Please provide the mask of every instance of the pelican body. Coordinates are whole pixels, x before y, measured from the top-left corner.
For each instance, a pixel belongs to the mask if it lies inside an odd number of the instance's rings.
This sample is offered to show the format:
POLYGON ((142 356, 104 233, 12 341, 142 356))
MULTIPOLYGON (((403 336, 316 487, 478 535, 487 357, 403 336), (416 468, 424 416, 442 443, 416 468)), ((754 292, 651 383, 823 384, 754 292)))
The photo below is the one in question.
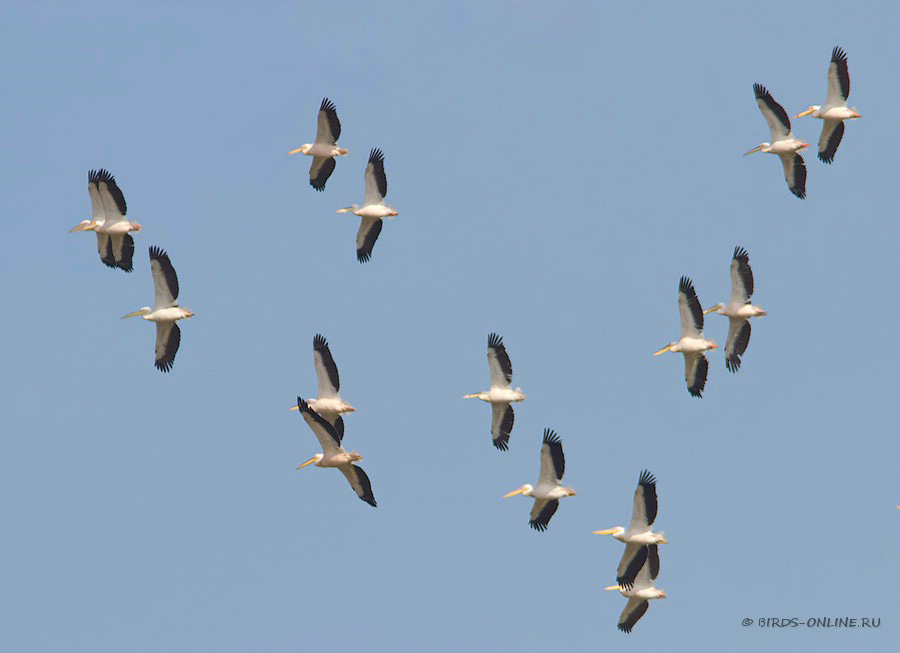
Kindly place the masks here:
POLYGON ((527 396, 519 388, 511 389, 512 366, 501 337, 495 333, 490 333, 488 337, 488 344, 487 355, 489 365, 491 384, 489 390, 465 395, 464 399, 476 398, 491 404, 492 410, 492 423, 491 427, 492 441, 495 447, 502 451, 508 450, 508 442, 514 422, 514 412, 511 403, 523 401, 527 396))
POLYGON ((704 311, 704 315, 713 312, 729 318, 729 328, 726 344, 725 365, 732 374, 740 368, 741 358, 748 346, 751 333, 749 319, 766 316, 767 312, 760 307, 752 305, 750 300, 754 290, 754 281, 748 253, 744 248, 737 246, 734 251, 730 269, 732 288, 731 296, 728 305, 720 303, 704 311))
POLYGON ((615 585, 603 588, 607 590, 618 590, 628 601, 620 616, 617 627, 621 632, 630 633, 635 625, 648 610, 650 600, 663 599, 667 598, 666 592, 653 586, 654 581, 659 569, 657 560, 655 569, 651 569, 651 560, 648 559, 639 571, 632 587, 626 588, 619 585, 615 585))
POLYGON ((351 213, 361 218, 361 222, 356 236, 357 256, 358 262, 363 263, 370 260, 375 243, 383 227, 383 220, 398 215, 395 209, 385 204, 385 199, 387 192, 387 183, 384 165, 384 153, 376 148, 371 150, 369 158, 364 173, 364 197, 362 207, 356 204, 336 210, 340 213, 351 213))
POLYGON ((123 319, 139 316, 148 321, 155 323, 157 332, 155 352, 155 367, 163 372, 169 372, 172 368, 180 343, 180 330, 176 322, 182 319, 193 317, 194 313, 189 309, 179 307, 177 300, 179 291, 177 275, 167 253, 152 245, 149 249, 151 271, 155 289, 155 303, 153 309, 145 307, 123 316, 123 319))
POLYGON ((626 544, 617 572, 617 583, 627 589, 632 586, 639 571, 649 556, 652 568, 658 569, 658 558, 657 545, 668 543, 663 532, 654 533, 651 529, 657 515, 658 504, 655 477, 647 470, 643 470, 639 477, 639 482, 633 496, 633 510, 630 524, 627 529, 619 526, 604 530, 592 531, 598 535, 610 535, 617 540, 626 544))
POLYGON ((718 348, 717 344, 703 336, 704 314, 691 280, 683 276, 679 283, 679 293, 678 297, 682 336, 678 341, 670 343, 653 354, 655 356, 668 352, 680 352, 684 354, 685 364, 685 378, 690 395, 701 399, 708 373, 708 363, 704 351, 718 348))
POLYGON ((311 464, 323 468, 338 468, 347 479, 351 487, 360 499, 374 507, 378 507, 373 494, 370 481, 366 473, 354 463, 362 460, 362 456, 356 452, 347 452, 342 446, 343 431, 338 432, 333 425, 309 406, 308 402, 298 397, 297 402, 297 407, 307 424, 311 429, 322 447, 323 453, 317 454, 297 467, 298 470, 311 464))
POLYGON ((776 102, 768 90, 760 84, 754 84, 754 91, 758 106, 770 129, 772 143, 765 142, 745 153, 744 156, 760 151, 778 155, 782 162, 785 180, 791 193, 803 200, 806 195, 806 181, 807 173, 804 161, 798 152, 804 148, 809 147, 808 143, 794 137, 791 128, 790 120, 782 106, 776 102))
POLYGON ((291 154, 300 153, 313 157, 309 174, 310 185, 317 191, 324 191, 326 183, 336 167, 334 157, 348 155, 348 150, 338 146, 337 142, 341 133, 341 124, 337 114, 335 105, 326 97, 322 100, 317 116, 317 130, 314 144, 306 143, 288 153, 291 154))
POLYGON ((850 90, 850 82, 847 55, 841 48, 836 46, 833 50, 827 73, 827 97, 824 105, 814 105, 794 117, 799 118, 810 115, 824 121, 818 145, 818 159, 827 164, 832 163, 843 136, 845 120, 857 119, 861 117, 856 108, 847 108, 847 101, 850 90))
POLYGON ((545 531, 550 520, 558 508, 559 499, 576 495, 575 490, 570 487, 563 487, 561 482, 565 469, 565 460, 561 441, 555 432, 550 429, 545 429, 542 443, 539 479, 536 486, 525 484, 519 488, 504 495, 503 499, 518 495, 535 498, 534 504, 531 511, 529 524, 531 528, 539 532, 545 531))
POLYGON ((142 225, 125 219, 127 205, 124 196, 115 179, 106 169, 88 171, 88 190, 92 206, 92 219, 83 221, 71 229, 70 233, 82 231, 94 231, 97 236, 98 253, 102 263, 111 268, 118 268, 130 273, 133 268, 134 241, 130 233, 140 231, 142 225))

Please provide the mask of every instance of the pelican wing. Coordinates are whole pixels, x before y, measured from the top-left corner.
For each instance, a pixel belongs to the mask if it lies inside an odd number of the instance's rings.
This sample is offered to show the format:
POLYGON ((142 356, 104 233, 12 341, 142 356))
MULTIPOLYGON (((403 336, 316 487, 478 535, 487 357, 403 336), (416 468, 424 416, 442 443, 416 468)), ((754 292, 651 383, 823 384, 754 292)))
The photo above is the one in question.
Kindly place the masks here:
POLYGON ((376 148, 371 150, 369 159, 364 174, 365 186, 364 205, 383 204, 384 198, 387 192, 387 184, 384 166, 384 157, 383 152, 376 148))
POLYGON ((155 368, 163 372, 168 372, 172 369, 175 357, 179 347, 181 336, 179 326, 174 322, 156 322, 155 368))
POLYGON ((370 481, 367 475, 362 468, 352 464, 340 465, 338 468, 348 480, 351 487, 360 499, 372 506, 377 508, 377 504, 373 494, 370 481))
POLYGON ((627 543, 617 569, 617 577, 616 581, 619 586, 628 590, 632 589, 636 576, 645 563, 648 555, 647 547, 642 545, 631 543, 627 543))
POLYGON ((565 460, 561 441, 557 434, 552 430, 548 428, 544 430, 543 442, 541 450, 541 459, 538 485, 548 484, 557 486, 563 477, 565 469, 565 460))
POLYGON ((735 318, 729 317, 729 329, 726 344, 726 358, 725 363, 728 370, 733 373, 739 369, 741 364, 741 357, 747 349, 751 333, 751 326, 749 320, 742 318, 735 318))
POLYGON ((487 353, 489 365, 492 387, 509 388, 512 380, 512 365, 502 340, 502 337, 495 333, 491 333, 488 337, 488 349, 487 353))
POLYGON ((703 353, 684 353, 685 363, 685 377, 689 394, 692 396, 700 398, 704 389, 708 372, 708 361, 703 353))
POLYGON ((749 263, 749 256, 746 250, 741 247, 735 247, 731 264, 730 271, 732 290, 730 304, 748 304, 754 291, 754 283, 752 270, 749 263))
POLYGON ((649 601, 645 599, 629 598, 629 599, 619 618, 619 621, 617 626, 619 630, 626 633, 630 633, 635 625, 647 611, 649 606, 649 601))
POLYGON ((559 501, 555 499, 551 500, 535 499, 530 515, 530 519, 529 523, 530 527, 537 531, 542 532, 546 530, 550 520, 557 510, 559 505, 559 501))
POLYGON ((329 157, 313 156, 309 174, 310 184, 316 191, 324 191, 326 183, 333 172, 336 164, 334 157, 329 157))
POLYGON ((326 419, 330 422, 333 427, 339 443, 342 441, 344 434, 344 422, 340 414, 335 414, 326 419))
POLYGON ((92 211, 92 220, 102 224, 105 219, 105 214, 103 202, 99 192, 99 184, 101 173, 108 176, 110 174, 104 170, 90 170, 88 174, 88 190, 91 201, 92 211))
POLYGON ((357 259, 360 263, 367 262, 371 257, 374 246, 382 229, 383 224, 383 220, 379 218, 363 217, 356 237, 357 259))
POLYGON ((655 580, 658 575, 660 567, 660 563, 657 544, 652 544, 646 546, 648 556, 647 567, 650 580, 655 580))
POLYGON ((127 272, 131 272, 133 268, 134 240, 130 234, 126 233, 124 234, 114 234, 109 236, 115 266, 127 272))
POLYGON ((769 91, 759 83, 753 85, 755 95, 759 108, 765 119, 769 127, 771 135, 771 141, 774 142, 789 138, 791 134, 791 124, 788 115, 782 106, 776 102, 769 91))
POLYGON ((680 281, 679 286, 679 296, 678 300, 681 323, 681 333, 682 337, 701 337, 704 325, 704 317, 701 305, 691 280, 683 276, 680 281))
POLYGON ((320 144, 335 145, 341 134, 341 124, 338 118, 335 105, 326 97, 322 100, 317 117, 317 130, 315 140, 315 144, 320 144))
POLYGON ((826 103, 826 107, 834 107, 845 106, 850 93, 850 82, 847 55, 841 48, 836 46, 833 50, 827 74, 828 88, 826 103))
POLYGON ((796 152, 794 153, 778 154, 783 164, 785 180, 791 193, 801 199, 805 199, 806 195, 806 185, 807 171, 802 156, 796 152))
POLYGON ((511 403, 492 403, 492 423, 491 430, 493 445, 498 449, 504 451, 508 449, 508 442, 514 422, 514 412, 511 403))
POLYGON ((99 194, 103 204, 105 219, 105 226, 108 227, 114 223, 124 220, 127 209, 125 198, 113 175, 104 169, 101 169, 97 175, 97 181, 99 194))
POLYGON ((339 393, 340 385, 338 370, 331 353, 327 342, 325 338, 319 334, 316 334, 313 340, 314 360, 318 384, 318 399, 338 397, 339 393))
POLYGON ((172 307, 177 306, 178 288, 178 279, 175 271, 166 252, 155 246, 151 246, 149 250, 151 273, 153 278, 155 291, 155 309, 172 307))
POLYGON ((117 267, 110 237, 106 232, 96 232, 98 244, 98 251, 101 261, 107 266, 113 268, 117 267))
POLYGON ((844 133, 844 124, 843 120, 824 120, 822 130, 818 144, 818 156, 819 160, 830 165, 833 161, 844 133))
POLYGON ((298 409, 306 422, 313 432, 320 444, 327 458, 343 450, 340 444, 343 434, 339 435, 334 426, 311 408, 306 401, 298 397, 297 402, 298 409))
POLYGON ((638 485, 634 493, 633 502, 633 511, 630 529, 638 531, 646 531, 654 523, 657 513, 658 503, 656 489, 656 478, 647 470, 643 470, 640 475, 638 485))

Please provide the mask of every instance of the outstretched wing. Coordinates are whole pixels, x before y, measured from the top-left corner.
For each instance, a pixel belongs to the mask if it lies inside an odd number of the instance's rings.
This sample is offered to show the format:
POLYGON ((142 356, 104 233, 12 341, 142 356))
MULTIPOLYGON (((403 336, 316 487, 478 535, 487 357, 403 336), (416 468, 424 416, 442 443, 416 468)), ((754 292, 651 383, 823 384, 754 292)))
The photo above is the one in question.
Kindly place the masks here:
POLYGON ((325 338, 321 334, 316 334, 313 339, 314 361, 318 384, 318 398, 334 398, 338 396, 340 387, 340 381, 337 367, 331 354, 329 346, 325 338))
POLYGON ((317 117, 317 129, 315 143, 320 144, 335 145, 341 134, 341 124, 338 118, 335 105, 327 97, 322 100, 317 117))
POLYGON ((785 180, 789 189, 792 194, 801 199, 805 199, 806 195, 806 185, 807 171, 802 157, 799 153, 778 154, 783 164, 785 180))
POLYGON ((155 368, 163 372, 168 372, 172 369, 175 357, 180 344, 180 330, 177 324, 173 322, 156 322, 155 368))
POLYGON ((309 175, 310 184, 316 191, 324 191, 326 183, 333 172, 336 165, 334 157, 329 157, 313 156, 310 168, 309 175))
POLYGON ((705 387, 708 371, 708 361, 703 353, 684 353, 685 363, 685 378, 688 390, 690 395, 695 397, 702 398, 702 393, 705 387))
POLYGON ((830 165, 833 161, 844 133, 844 124, 843 120, 826 120, 823 121, 823 126, 818 145, 818 156, 819 160, 830 165))
POLYGON ((492 387, 509 388, 513 374, 511 362, 507 353, 501 336, 495 333, 490 333, 488 337, 488 349, 487 353, 492 387))
POLYGON ((155 308, 165 308, 177 306, 177 300, 179 289, 177 275, 166 252, 155 246, 150 246, 149 252, 151 272, 154 283, 155 295, 155 308))
POLYGON ((701 337, 704 325, 704 317, 702 308, 692 282, 688 277, 683 276, 680 280, 678 300, 681 325, 681 333, 682 337, 701 337))
POLYGON ((747 252, 744 248, 737 246, 734 251, 730 271, 732 290, 730 303, 734 304, 745 303, 749 303, 754 290, 754 282, 752 270, 749 263, 749 256, 747 252))
POLYGON ((365 188, 364 205, 382 204, 387 192, 387 184, 384 166, 384 157, 383 152, 379 149, 372 149, 364 174, 365 188))
POLYGON ((351 487, 360 499, 372 506, 377 508, 377 504, 373 494, 370 481, 367 475, 362 468, 352 464, 338 466, 339 470, 342 472, 349 482, 351 487))
POLYGON ((505 451, 508 450, 508 442, 514 422, 514 411, 511 403, 492 403, 492 422, 491 431, 493 444, 497 449, 505 451))
POLYGON ((380 218, 363 217, 356 237, 357 259, 360 263, 367 262, 371 257, 374 246, 382 229, 383 222, 380 218))
POLYGON ((763 86, 757 83, 753 86, 756 99, 760 110, 769 126, 772 142, 783 140, 789 137, 791 132, 791 124, 788 115, 782 106, 776 102, 769 91, 763 86))
POLYGON ((725 360, 726 368, 732 373, 737 372, 741 364, 741 357, 747 349, 751 333, 751 326, 749 320, 742 318, 733 318, 729 317, 729 329, 726 344, 726 355, 725 360))
POLYGON ((530 514, 530 519, 529 523, 530 527, 539 532, 544 532, 547 528, 550 520, 557 510, 560 502, 556 499, 552 500, 535 499, 533 507, 530 514))

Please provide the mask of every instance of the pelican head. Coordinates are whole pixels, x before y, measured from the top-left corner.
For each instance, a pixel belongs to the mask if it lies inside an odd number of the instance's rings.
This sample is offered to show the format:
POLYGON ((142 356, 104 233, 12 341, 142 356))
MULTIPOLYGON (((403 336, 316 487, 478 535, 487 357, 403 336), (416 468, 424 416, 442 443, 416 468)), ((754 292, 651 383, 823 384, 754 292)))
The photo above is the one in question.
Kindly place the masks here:
POLYGON ((488 401, 486 392, 477 392, 469 394, 463 396, 464 399, 477 398, 483 401, 488 401))
POLYGON ((654 353, 653 356, 657 356, 667 352, 674 351, 674 347, 678 344, 675 342, 671 342, 665 346, 654 353))
POLYGON ((808 115, 812 115, 820 109, 820 105, 813 105, 808 107, 808 109, 794 116, 794 119, 804 117, 808 115))
POLYGON ((299 147, 295 149, 290 151, 289 154, 293 154, 297 153, 308 154, 311 149, 312 149, 313 145, 311 144, 304 144, 299 147))
POLYGON ((69 233, 80 231, 85 231, 96 230, 99 225, 96 221, 90 220, 84 220, 69 230, 69 233))
POLYGON ((354 213, 359 207, 356 203, 351 206, 342 208, 337 210, 336 212, 341 213, 348 213, 346 212, 354 213))
POLYGON ((123 319, 138 316, 144 316, 150 313, 151 309, 148 307, 142 307, 142 308, 121 317, 123 319))
POLYGON ((626 532, 624 528, 620 526, 616 526, 608 529, 602 530, 593 531, 592 533, 598 535, 611 535, 614 537, 620 536, 626 532))
POLYGON ((525 496, 530 496, 533 490, 533 486, 529 484, 524 484, 519 488, 504 495, 502 498, 509 498, 513 496, 521 494, 525 496))
POLYGON ((296 469, 298 470, 311 464, 318 464, 323 458, 325 454, 318 453, 311 458, 300 465, 296 469))
POLYGON ((771 144, 767 142, 764 142, 747 152, 742 155, 746 156, 759 151, 767 152, 771 149, 771 144))
POLYGON ((719 312, 724 308, 724 304, 722 303, 718 303, 718 304, 703 311, 704 316, 705 315, 714 312, 719 312))

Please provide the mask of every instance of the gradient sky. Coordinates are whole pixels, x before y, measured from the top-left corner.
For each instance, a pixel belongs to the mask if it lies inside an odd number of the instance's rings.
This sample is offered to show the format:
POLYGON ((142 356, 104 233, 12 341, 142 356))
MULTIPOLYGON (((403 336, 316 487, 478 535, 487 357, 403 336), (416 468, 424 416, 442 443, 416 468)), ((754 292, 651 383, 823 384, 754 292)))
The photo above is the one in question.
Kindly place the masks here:
MULTIPOLYGON (((402 650, 460 651, 735 650, 759 651, 890 650, 898 640, 898 304, 898 9, 895 3, 668 3, 352 3, 3 2, 0 11, 2 274, 4 352, 0 384, 0 650, 23 652, 402 650), (680 275, 692 276, 704 306, 728 299, 731 250, 747 247, 756 277, 755 303, 764 307, 739 374, 725 372, 723 349, 711 352, 706 396, 692 400, 685 388, 681 355, 650 356, 679 333, 676 293, 680 275), (807 152, 808 200, 789 195, 777 157, 739 155, 770 137, 751 88, 763 82, 792 115, 825 98, 828 59, 834 44, 849 52, 853 104, 859 109, 830 168, 807 152), (668 591, 628 636, 614 628, 625 599, 608 591, 623 545, 590 531, 628 522, 636 478, 646 466, 659 477, 659 528, 668 533, 658 585, 668 591), (379 504, 376 510, 357 500, 338 471, 294 467, 317 451, 317 440, 289 405, 316 392, 310 341, 317 331, 329 339, 350 404, 345 445, 361 452, 379 504), (99 166, 115 173, 140 231, 132 275, 107 269, 98 261, 94 236, 65 232, 90 212, 85 175, 99 166), (182 305, 192 308, 172 374, 153 369, 153 325, 118 317, 153 301, 147 246, 166 248, 179 275, 182 305), (492 329, 503 335, 526 401, 519 405, 508 453, 492 449, 489 407, 460 396, 488 387, 485 340, 492 329), (568 455, 565 481, 576 489, 542 535, 527 528, 530 500, 500 496, 537 476, 541 431, 556 428, 568 455), (386 224, 369 264, 355 261, 356 218, 333 211, 362 199, 365 159, 372 146, 385 150, 390 202, 400 215, 386 224), (323 194, 308 186, 309 158, 286 153, 314 136, 316 110, 323 95, 337 103, 347 149, 323 194), (878 630, 741 627, 744 617, 881 617, 878 630)), ((821 121, 795 120, 796 135, 816 143, 821 121)), ((728 320, 710 315, 705 333, 724 344, 728 320)))

